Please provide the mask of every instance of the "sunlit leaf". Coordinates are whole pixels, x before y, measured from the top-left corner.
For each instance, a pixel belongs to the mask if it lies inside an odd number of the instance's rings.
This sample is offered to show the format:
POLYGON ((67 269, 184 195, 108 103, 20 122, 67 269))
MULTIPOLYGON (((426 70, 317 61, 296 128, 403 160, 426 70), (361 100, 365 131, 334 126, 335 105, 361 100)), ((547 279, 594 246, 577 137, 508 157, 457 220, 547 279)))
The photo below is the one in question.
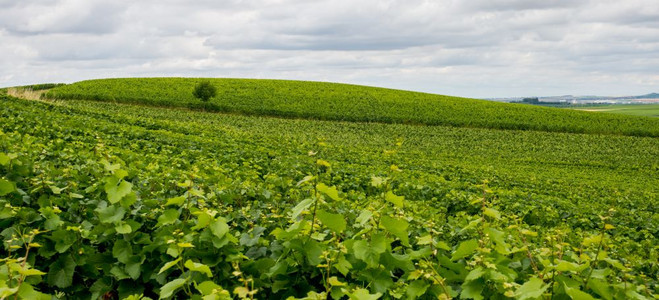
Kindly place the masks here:
POLYGON ((451 259, 452 260, 454 261, 471 255, 475 252, 479 245, 477 240, 473 239, 461 242, 457 248, 452 254, 451 259))
POLYGON ((174 292, 180 288, 186 283, 186 279, 178 278, 180 279, 175 279, 163 285, 160 290, 160 298, 166 298, 171 297, 174 293, 174 292))
POLYGON ((178 196, 180 197, 169 198, 165 204, 165 206, 175 205, 176 206, 180 206, 184 204, 186 199, 184 196, 178 196))
POLYGON ((209 266, 205 265, 205 264, 193 262, 192 260, 187 260, 184 265, 187 269, 205 274, 209 277, 213 277, 209 266))
POLYGON ((409 225, 407 221, 400 219, 393 218, 385 215, 381 219, 381 226, 385 229, 390 232, 394 235, 399 238, 404 245, 409 245, 409 241, 407 229, 409 225))
POLYGON ((335 214, 327 212, 322 210, 318 210, 317 213, 318 219, 326 226, 335 232, 340 233, 344 231, 347 225, 347 224, 343 216, 339 214, 335 214))
POLYGON ((158 273, 159 274, 160 274, 174 266, 183 258, 180 257, 175 260, 165 263, 166 264, 162 267, 160 269, 158 273))
POLYGON ((385 196, 385 200, 393 204, 397 207, 402 208, 404 205, 404 197, 395 195, 392 191, 388 191, 385 196))

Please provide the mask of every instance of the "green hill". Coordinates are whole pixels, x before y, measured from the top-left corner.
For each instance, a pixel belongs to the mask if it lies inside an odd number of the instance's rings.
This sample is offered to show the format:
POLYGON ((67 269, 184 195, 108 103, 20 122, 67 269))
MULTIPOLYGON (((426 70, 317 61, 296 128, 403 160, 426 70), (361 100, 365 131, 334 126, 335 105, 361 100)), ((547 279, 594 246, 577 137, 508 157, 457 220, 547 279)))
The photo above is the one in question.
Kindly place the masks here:
MULTIPOLYGON (((196 79, 124 79, 91 81, 65 86, 43 85, 0 91, 0 275, 0 298, 41 299, 319 299, 654 299, 659 285, 659 209, 659 138, 654 137, 461 127, 476 125, 427 126, 419 120, 442 120, 418 108, 444 107, 441 116, 458 120, 483 113, 509 115, 509 121, 542 111, 555 113, 553 125, 574 113, 367 87, 320 83, 247 80, 217 80, 213 82, 226 90, 207 107, 190 97, 196 79), (39 101, 39 88, 52 88, 51 97, 106 99, 136 103, 85 100, 39 101), (224 100, 236 113, 204 112, 180 107, 218 108, 224 100), (377 117, 391 115, 387 122, 353 122, 377 117), (411 109, 396 116, 392 107, 411 109), (373 102, 385 104, 366 109, 373 102)), ((606 118, 614 115, 574 112, 586 120, 576 124, 606 129, 601 120, 629 120, 626 131, 653 123, 642 117, 606 118)))
POLYGON ((52 99, 70 99, 112 101, 171 107, 184 107, 212 111, 297 118, 350 121, 416 124, 502 129, 533 130, 555 132, 615 134, 634 136, 659 136, 659 120, 629 116, 601 114, 487 101, 381 88, 332 83, 274 80, 170 78, 133 78, 129 79, 112 79, 90 80, 54 88, 45 95, 52 99), (208 79, 218 90, 218 95, 206 104, 191 95, 195 84, 208 79))

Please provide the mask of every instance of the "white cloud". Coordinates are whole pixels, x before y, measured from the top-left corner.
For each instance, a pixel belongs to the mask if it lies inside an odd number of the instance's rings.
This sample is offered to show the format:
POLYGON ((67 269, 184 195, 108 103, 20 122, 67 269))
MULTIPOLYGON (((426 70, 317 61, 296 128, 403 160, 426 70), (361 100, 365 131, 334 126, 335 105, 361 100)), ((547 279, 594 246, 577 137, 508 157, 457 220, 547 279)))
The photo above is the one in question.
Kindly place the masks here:
POLYGON ((558 0, 536 1, 514 0, 435 1, 413 0, 367 0, 361 1, 333 0, 190 1, 176 0, 115 1, 85 0, 34 0, 0 1, 0 86, 50 81, 72 81, 92 78, 138 76, 193 76, 275 78, 336 81, 477 97, 570 94, 639 94, 658 90, 657 71, 659 67, 659 7, 654 0, 558 0))

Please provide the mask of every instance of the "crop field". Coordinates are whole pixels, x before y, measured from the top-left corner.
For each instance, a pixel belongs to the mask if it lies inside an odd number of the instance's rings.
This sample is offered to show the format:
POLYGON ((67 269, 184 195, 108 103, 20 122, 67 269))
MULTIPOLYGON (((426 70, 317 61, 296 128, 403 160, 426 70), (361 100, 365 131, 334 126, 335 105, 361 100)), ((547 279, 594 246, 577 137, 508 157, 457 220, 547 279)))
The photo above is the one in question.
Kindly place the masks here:
POLYGON ((655 117, 659 117, 659 104, 626 104, 624 105, 607 105, 595 106, 584 108, 579 110, 591 111, 596 112, 603 112, 620 114, 640 116, 655 117))
POLYGON ((196 79, 117 79, 88 81, 51 88, 43 101, 19 99, 0 90, 0 253, 0 298, 138 299, 656 299, 659 270, 659 119, 501 104, 418 93, 323 83, 217 79, 218 96, 204 104, 191 96, 196 79))
POLYGON ((265 115, 292 118, 305 118, 329 120, 436 125, 501 129, 513 129, 558 132, 617 134, 659 137, 659 119, 642 119, 621 115, 596 114, 578 111, 564 111, 543 107, 485 101, 405 91, 332 83, 276 80, 222 79, 211 79, 211 83, 218 88, 218 96, 205 104, 194 98, 192 94, 195 84, 207 79, 181 78, 133 78, 129 79, 109 79, 84 81, 55 88, 46 93, 48 99, 71 99, 96 100, 153 105, 169 107, 183 107, 222 112, 229 112, 252 115, 265 115))

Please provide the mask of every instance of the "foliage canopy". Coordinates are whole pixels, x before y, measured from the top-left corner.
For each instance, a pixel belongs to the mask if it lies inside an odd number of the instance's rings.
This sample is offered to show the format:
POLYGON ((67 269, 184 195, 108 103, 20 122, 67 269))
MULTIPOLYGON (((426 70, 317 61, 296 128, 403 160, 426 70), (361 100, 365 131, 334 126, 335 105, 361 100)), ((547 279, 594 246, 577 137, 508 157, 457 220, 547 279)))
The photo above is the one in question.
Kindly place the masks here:
POLYGON ((216 96, 217 89, 216 88, 211 82, 207 81, 202 81, 196 85, 194 89, 193 94, 196 98, 200 99, 205 102, 209 101, 212 98, 216 96))
POLYGON ((0 93, 0 269, 0 297, 37 299, 64 298, 105 298, 286 299, 413 299, 418 298, 461 299, 652 299, 656 293, 659 256, 656 235, 659 224, 657 209, 659 140, 655 138, 408 125, 291 120, 75 100, 50 103, 20 100, 0 93))
POLYGON ((211 111, 295 118, 364 122, 393 123, 515 130, 527 130, 553 132, 586 133, 659 137, 659 118, 642 118, 630 116, 607 114, 514 104, 389 89, 335 83, 277 80, 169 78, 128 78, 124 79, 104 79, 83 81, 53 89, 45 95, 53 99, 70 99, 112 101, 170 107, 181 107, 211 111), (200 80, 208 81, 221 90, 221 94, 206 103, 200 103, 190 92, 200 80))

